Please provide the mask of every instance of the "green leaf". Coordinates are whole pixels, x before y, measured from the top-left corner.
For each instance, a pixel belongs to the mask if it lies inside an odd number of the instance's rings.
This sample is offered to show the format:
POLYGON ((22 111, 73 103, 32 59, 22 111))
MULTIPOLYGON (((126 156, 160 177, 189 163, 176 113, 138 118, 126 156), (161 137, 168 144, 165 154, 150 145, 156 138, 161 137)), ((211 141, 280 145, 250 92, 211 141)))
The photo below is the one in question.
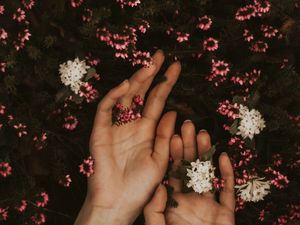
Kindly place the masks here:
POLYGON ((88 69, 87 74, 84 79, 84 81, 87 81, 93 77, 94 77, 94 76, 96 72, 97 71, 93 68, 89 68, 91 69, 88 69))
POLYGON ((233 103, 242 104, 244 103, 243 98, 239 96, 234 96, 232 101, 233 103))
POLYGON ((62 102, 64 99, 72 94, 71 90, 67 87, 63 87, 63 88, 59 90, 56 94, 56 99, 54 100, 58 103, 62 102))
POLYGON ((201 155, 201 161, 208 161, 212 160, 212 158, 216 150, 216 148, 214 144, 208 151, 201 155))
POLYGON ((238 129, 238 120, 236 119, 231 126, 229 132, 231 133, 229 134, 235 135, 237 133, 238 129))

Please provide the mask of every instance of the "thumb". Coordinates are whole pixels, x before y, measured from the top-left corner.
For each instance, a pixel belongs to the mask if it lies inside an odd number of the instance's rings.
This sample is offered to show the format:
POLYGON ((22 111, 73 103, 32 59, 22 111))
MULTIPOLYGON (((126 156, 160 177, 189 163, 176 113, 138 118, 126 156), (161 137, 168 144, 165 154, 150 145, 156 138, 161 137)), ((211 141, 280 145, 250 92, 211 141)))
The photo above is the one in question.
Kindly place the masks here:
POLYGON ((144 209, 145 225, 164 225, 166 224, 164 215, 164 211, 166 207, 167 197, 167 191, 165 186, 161 184, 157 187, 157 188, 150 202, 146 205, 144 209))

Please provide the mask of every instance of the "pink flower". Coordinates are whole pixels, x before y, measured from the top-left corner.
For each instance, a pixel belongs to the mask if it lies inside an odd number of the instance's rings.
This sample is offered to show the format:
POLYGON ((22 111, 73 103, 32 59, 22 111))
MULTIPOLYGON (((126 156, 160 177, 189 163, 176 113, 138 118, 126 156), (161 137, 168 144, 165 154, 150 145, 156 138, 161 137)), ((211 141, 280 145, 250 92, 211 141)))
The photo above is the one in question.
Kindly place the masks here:
POLYGON ((123 7, 126 6, 134 7, 141 3, 140 0, 115 0, 120 4, 121 8, 125 8, 123 7))
POLYGON ((16 124, 12 126, 17 130, 18 134, 18 135, 20 138, 25 135, 27 135, 27 130, 26 132, 27 125, 20 123, 16 124))
POLYGON ((256 16, 256 7, 253 5, 247 5, 244 7, 242 7, 238 9, 235 15, 235 19, 239 21, 243 21, 251 19, 251 18, 256 16))
POLYGON ((244 29, 244 33, 243 34, 245 41, 249 42, 254 39, 254 37, 252 33, 249 33, 251 32, 247 29, 244 29))
POLYGON ((150 53, 150 52, 134 51, 133 53, 132 64, 133 66, 138 65, 143 65, 145 67, 149 67, 152 63, 152 59, 150 53))
POLYGON ((27 203, 26 200, 21 200, 20 204, 19 204, 16 206, 15 207, 16 210, 21 213, 25 211, 27 207, 27 203))
POLYGON ((173 33, 174 29, 173 27, 169 27, 166 31, 167 35, 171 35, 173 33))
POLYGON ((99 92, 95 89, 87 82, 82 82, 81 87, 79 93, 79 95, 85 99, 87 103, 94 102, 99 96, 99 92))
POLYGON ((12 169, 8 162, 3 161, 1 162, 0 163, 0 175, 3 177, 7 177, 12 174, 12 169))
POLYGON ((254 0, 256 11, 257 15, 260 16, 263 14, 268 13, 270 11, 271 7, 271 3, 269 1, 265 0, 254 0))
POLYGON ((1 114, 4 115, 5 113, 5 111, 6 107, 0 103, 0 116, 1 114))
POLYGON ((76 8, 80 7, 80 6, 83 2, 85 0, 70 0, 70 3, 72 7, 76 8))
POLYGON ((250 72, 247 72, 241 75, 232 76, 231 79, 232 82, 236 84, 238 84, 242 86, 245 85, 250 86, 248 85, 253 85, 257 80, 260 76, 261 74, 261 70, 254 69, 250 72))
POLYGON ((84 159, 83 163, 79 165, 79 169, 80 173, 81 173, 87 176, 88 177, 90 177, 93 173, 94 175, 94 168, 93 170, 94 162, 94 158, 93 160, 91 156, 90 156, 86 159, 84 159))
POLYGON ((20 8, 18 8, 16 12, 16 13, 13 14, 13 19, 19 22, 23 21, 24 20, 25 20, 26 15, 24 10, 23 10, 20 8))
MULTIPOLYGON (((222 115, 227 116, 229 118, 233 119, 233 120, 237 118, 238 117, 239 109, 239 105, 236 103, 233 104, 228 101, 230 100, 226 100, 224 101, 219 103, 218 106, 219 104, 217 111, 219 113, 222 115)), ((232 143, 233 144, 236 140, 232 143)))
POLYGON ((265 53, 267 50, 269 46, 268 45, 266 42, 262 41, 258 40, 260 41, 257 41, 251 44, 253 45, 250 46, 250 50, 254 52, 261 53, 265 53))
POLYGON ((0 208, 0 221, 6 221, 8 217, 8 207, 6 208, 0 208))
POLYGON ((210 29, 210 28, 212 24, 212 19, 206 15, 205 16, 198 18, 198 22, 199 21, 196 27, 202 30, 206 30, 210 29))
POLYGON ((3 15, 5 10, 5 9, 4 5, 0 5, 0 14, 3 15))
POLYGON ((177 32, 176 31, 177 38, 176 39, 179 43, 184 42, 189 40, 190 34, 189 33, 177 32))
POLYGON ((72 182, 71 177, 70 175, 65 175, 64 177, 59 180, 59 184, 64 186, 65 187, 69 187, 71 183, 72 182))
POLYGON ((219 46, 218 45, 218 40, 215 39, 211 37, 203 41, 203 49, 209 51, 213 51, 217 50, 219 46))
POLYGON ((39 225, 44 224, 46 221, 46 216, 42 213, 36 213, 35 215, 31 216, 31 220, 34 224, 39 225))
POLYGON ((261 27, 261 31, 265 34, 263 35, 267 38, 271 38, 276 36, 276 35, 279 31, 271 26, 265 25, 262 24, 261 27))
POLYGON ((212 63, 212 65, 211 74, 205 78, 209 81, 213 81, 215 86, 216 86, 220 85, 218 84, 224 82, 227 78, 226 76, 230 70, 229 68, 229 64, 221 60, 217 60, 216 62, 213 58, 212 63))
POLYGON ((64 118, 65 122, 63 125, 63 129, 64 128, 68 130, 73 130, 77 127, 78 123, 78 119, 74 116, 70 115, 71 116, 68 116, 64 118))
POLYGON ((6 41, 8 37, 8 33, 4 30, 6 29, 0 28, 0 41, 4 44, 5 44, 8 42, 6 41))
POLYGON ((142 20, 140 25, 138 26, 138 30, 139 29, 141 33, 146 33, 146 32, 150 27, 150 25, 148 21, 144 20, 142 20))
POLYGON ((35 2, 34 0, 22 0, 22 3, 26 9, 30 9, 34 6, 35 2))
POLYGON ((36 195, 37 200, 35 202, 37 206, 38 207, 42 207, 42 208, 46 206, 48 204, 49 198, 48 194, 46 192, 42 192, 36 195))
POLYGON ((7 63, 5 62, 0 62, 0 71, 4 73, 6 70, 7 63))
POLYGON ((40 150, 44 148, 46 144, 47 134, 44 132, 43 131, 40 137, 36 136, 38 135, 34 136, 33 141, 34 141, 34 145, 38 151, 39 150, 40 150))

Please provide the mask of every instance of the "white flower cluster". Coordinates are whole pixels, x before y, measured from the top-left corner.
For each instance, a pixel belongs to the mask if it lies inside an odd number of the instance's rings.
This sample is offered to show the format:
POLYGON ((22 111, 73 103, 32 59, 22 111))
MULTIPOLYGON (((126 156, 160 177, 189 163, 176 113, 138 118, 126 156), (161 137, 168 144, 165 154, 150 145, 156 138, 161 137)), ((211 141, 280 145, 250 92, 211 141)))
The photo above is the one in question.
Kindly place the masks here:
POLYGON ((187 175, 190 179, 188 183, 187 182, 187 187, 192 187, 195 192, 200 193, 207 192, 211 190, 212 190, 213 186, 212 181, 215 176, 214 174, 215 166, 214 168, 211 161, 201 161, 197 158, 196 162, 191 162, 192 169, 187 169, 187 175))
POLYGON ((265 196, 269 193, 270 193, 270 181, 263 181, 264 179, 264 177, 260 178, 256 177, 247 182, 246 184, 234 186, 238 189, 237 193, 241 198, 242 199, 247 202, 257 202, 264 199, 265 196))
POLYGON ((59 72, 62 83, 66 86, 70 86, 71 90, 77 94, 79 93, 80 87, 82 83, 81 79, 83 78, 84 74, 86 74, 88 69, 91 67, 85 64, 87 63, 84 60, 80 61, 79 58, 75 58, 75 60, 74 61, 68 60, 67 62, 60 64, 59 72))
POLYGON ((248 137, 252 140, 255 134, 259 134, 262 129, 265 128, 265 121, 262 116, 260 112, 254 109, 250 110, 246 106, 242 105, 240 105, 238 117, 241 119, 239 124, 238 129, 237 135, 241 135, 244 139, 248 137))

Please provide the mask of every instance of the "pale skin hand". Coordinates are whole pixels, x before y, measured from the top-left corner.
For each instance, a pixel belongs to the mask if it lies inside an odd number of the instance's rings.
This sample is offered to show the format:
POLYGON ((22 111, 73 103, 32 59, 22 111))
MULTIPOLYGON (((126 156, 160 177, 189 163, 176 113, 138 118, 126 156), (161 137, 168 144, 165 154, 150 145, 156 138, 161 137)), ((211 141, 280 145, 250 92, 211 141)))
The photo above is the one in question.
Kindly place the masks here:
POLYGON ((164 176, 167 167, 169 155, 169 144, 173 133, 176 117, 176 112, 167 112, 159 121, 167 98, 180 73, 181 67, 180 62, 175 62, 169 66, 165 73, 166 80, 160 83, 152 89, 145 103, 145 107, 142 113, 142 118, 120 126, 112 125, 112 109, 115 103, 119 102, 126 106, 131 106, 133 95, 138 95, 144 97, 155 76, 158 72, 164 60, 163 52, 159 50, 153 55, 153 64, 148 68, 143 68, 134 73, 131 78, 109 92, 102 100, 98 106, 90 141, 90 153, 95 160, 94 173, 88 180, 88 193, 84 204, 74 225, 91 225, 96 224, 115 225, 132 224, 141 211, 164 176))
MULTIPOLYGON (((166 189, 162 184, 158 187, 152 199, 144 210, 146 225, 235 225, 234 212, 235 205, 234 190, 234 178, 232 166, 228 156, 226 153, 222 153, 219 159, 219 163, 221 175, 225 182, 225 187, 221 192, 219 202, 216 201, 214 195, 211 193, 198 194, 193 192, 189 193, 182 193, 182 182, 174 178, 169 178, 169 184, 173 187, 175 192, 173 197, 178 203, 178 208, 166 208, 167 193, 166 189)), ((172 138, 170 146, 171 155, 174 161, 173 168, 174 169, 179 166, 182 159, 194 161, 198 155, 201 159, 201 155, 211 147, 211 142, 209 134, 205 131, 200 131, 196 137, 195 132, 195 128, 192 122, 186 121, 182 127, 182 137, 175 135, 172 138)))

